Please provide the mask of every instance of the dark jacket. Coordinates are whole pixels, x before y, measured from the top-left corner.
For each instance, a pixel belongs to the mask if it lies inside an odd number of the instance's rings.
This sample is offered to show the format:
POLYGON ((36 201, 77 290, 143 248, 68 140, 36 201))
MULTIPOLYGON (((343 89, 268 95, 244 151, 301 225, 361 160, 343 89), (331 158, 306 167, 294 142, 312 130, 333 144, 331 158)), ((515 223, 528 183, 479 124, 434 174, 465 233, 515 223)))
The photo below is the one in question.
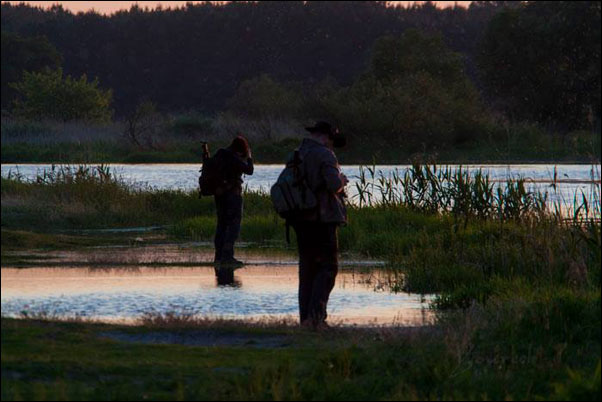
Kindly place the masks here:
POLYGON ((219 159, 219 166, 224 170, 222 171, 225 183, 225 187, 223 190, 228 191, 232 190, 240 193, 242 190, 242 182, 243 184, 242 176, 243 174, 252 175, 254 171, 253 161, 252 158, 241 159, 237 154, 228 148, 219 149, 215 155, 215 157, 219 159))
POLYGON ((343 193, 344 185, 341 176, 341 171, 336 157, 333 151, 319 142, 309 138, 305 138, 302 143, 299 149, 299 155, 303 161, 303 164, 308 185, 314 192, 318 201, 318 209, 315 213, 304 216, 302 220, 342 224, 347 223, 347 216, 346 209, 343 198, 343 193))

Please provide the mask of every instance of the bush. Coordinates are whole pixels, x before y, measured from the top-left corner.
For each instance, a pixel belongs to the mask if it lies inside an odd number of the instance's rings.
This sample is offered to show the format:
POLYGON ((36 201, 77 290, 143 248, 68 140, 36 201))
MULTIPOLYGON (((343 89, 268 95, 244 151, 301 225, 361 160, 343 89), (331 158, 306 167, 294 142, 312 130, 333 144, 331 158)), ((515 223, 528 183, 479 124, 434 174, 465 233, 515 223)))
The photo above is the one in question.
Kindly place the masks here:
POLYGON ((346 130, 358 136, 371 134, 390 141, 403 142, 414 151, 443 144, 457 144, 473 140, 482 129, 484 110, 481 106, 477 91, 465 75, 460 55, 448 50, 439 36, 426 36, 414 30, 408 30, 400 38, 386 37, 379 39, 375 44, 370 69, 350 87, 344 88, 325 98, 325 107, 346 130))
POLYGON ((87 77, 84 73, 79 79, 75 79, 68 75, 64 78, 62 69, 53 70, 47 69, 42 72, 24 72, 23 80, 11 85, 19 94, 19 98, 15 102, 15 114, 20 117, 37 120, 50 119, 66 121, 79 120, 91 122, 105 122, 111 120, 112 112, 110 105, 113 91, 100 89, 98 79, 88 82, 87 77))
POLYGON ((158 111, 155 103, 149 100, 145 100, 140 102, 134 111, 127 116, 125 120, 124 137, 139 150, 156 150, 163 147, 159 142, 159 135, 164 130, 166 123, 165 117, 158 111))

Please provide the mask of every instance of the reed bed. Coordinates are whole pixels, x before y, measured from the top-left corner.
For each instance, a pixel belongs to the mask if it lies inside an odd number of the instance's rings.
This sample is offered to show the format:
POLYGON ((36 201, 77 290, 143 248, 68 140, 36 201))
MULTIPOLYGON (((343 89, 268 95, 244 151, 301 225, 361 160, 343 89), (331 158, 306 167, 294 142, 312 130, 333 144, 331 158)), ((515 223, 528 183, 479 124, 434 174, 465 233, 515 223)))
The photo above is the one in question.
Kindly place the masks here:
MULTIPOLYGON (((549 201, 550 191, 533 191, 528 189, 529 179, 522 177, 510 177, 501 182, 494 180, 481 169, 471 171, 464 167, 453 167, 414 163, 404 171, 397 169, 387 175, 372 166, 361 166, 355 187, 356 193, 353 198, 354 204, 361 208, 385 207, 396 206, 430 214, 434 213, 482 219, 515 220, 553 218, 560 220, 570 219, 579 222, 599 221, 601 216, 600 193, 600 172, 598 166, 593 166, 591 172, 591 189, 589 194, 583 191, 575 193, 572 200, 556 200, 551 207, 549 201)), ((550 186, 552 191, 556 191, 559 180, 556 168, 550 186)))

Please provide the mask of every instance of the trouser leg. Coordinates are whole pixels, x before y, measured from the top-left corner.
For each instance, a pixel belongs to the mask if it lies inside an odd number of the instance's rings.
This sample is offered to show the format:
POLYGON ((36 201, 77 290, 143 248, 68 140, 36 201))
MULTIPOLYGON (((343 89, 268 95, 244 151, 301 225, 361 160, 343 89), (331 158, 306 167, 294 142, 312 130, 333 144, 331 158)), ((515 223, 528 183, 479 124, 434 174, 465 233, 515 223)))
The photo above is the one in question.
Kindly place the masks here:
POLYGON ((312 296, 315 273, 315 261, 311 239, 311 233, 308 233, 309 228, 305 225, 295 225, 296 236, 297 238, 299 258, 299 287, 298 291, 299 307, 300 320, 303 324, 309 317, 309 309, 312 296))
POLYGON ((295 226, 299 251, 299 304, 301 323, 309 319, 315 324, 325 321, 327 317, 327 305, 331 291, 334 287, 338 268, 338 253, 337 226, 333 224, 325 224, 304 222, 295 226))
POLYGON ((337 226, 333 224, 321 224, 314 237, 319 241, 320 247, 316 248, 318 252, 315 259, 315 264, 316 272, 313 281, 311 300, 309 306, 309 317, 315 324, 325 321, 327 317, 327 305, 330 294, 334 288, 336 277, 338 273, 338 249, 337 226))
POLYGON ((220 261, 222 258, 223 246, 224 242, 226 226, 225 211, 226 204, 224 199, 222 195, 214 197, 216 208, 216 212, 217 218, 215 235, 214 239, 215 255, 214 261, 220 261))
POLYGON ((242 196, 237 194, 227 194, 226 203, 224 214, 225 225, 224 230, 222 248, 222 260, 228 260, 234 258, 234 245, 240 234, 242 215, 242 206, 243 208, 242 196))

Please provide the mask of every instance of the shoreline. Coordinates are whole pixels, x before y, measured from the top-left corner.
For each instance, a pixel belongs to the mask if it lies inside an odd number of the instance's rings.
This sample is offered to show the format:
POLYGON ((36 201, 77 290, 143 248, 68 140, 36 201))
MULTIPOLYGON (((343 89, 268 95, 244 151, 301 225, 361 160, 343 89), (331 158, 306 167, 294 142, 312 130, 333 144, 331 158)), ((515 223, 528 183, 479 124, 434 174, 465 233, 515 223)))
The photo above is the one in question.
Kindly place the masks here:
MULTIPOLYGON (((438 165, 487 166, 509 166, 532 165, 557 165, 561 166, 568 165, 601 165, 601 160, 592 161, 576 160, 513 160, 509 161, 495 160, 485 160, 481 161, 467 160, 445 160, 443 161, 437 161, 428 164, 438 165)), ((150 161, 146 162, 108 161, 29 161, 0 161, 0 165, 42 165, 46 164, 55 165, 153 165, 202 165, 202 161, 170 161, 164 162, 150 161)), ((398 166, 411 166, 413 162, 403 161, 397 163, 387 162, 375 165, 381 167, 398 166)), ((344 162, 340 166, 371 166, 375 164, 372 163, 350 162, 344 162)), ((255 163, 255 166, 283 166, 285 162, 280 162, 255 163)))
MULTIPOLYGON (((521 160, 505 162, 495 160, 493 161, 445 161, 430 163, 430 165, 469 166, 523 166, 532 165, 539 166, 544 165, 565 166, 576 165, 580 166, 593 165, 601 165, 601 160, 588 162, 582 161, 560 161, 556 160, 552 161, 538 160, 521 160)), ((61 161, 47 162, 24 161, 22 162, 5 162, 1 161, 0 165, 32 166, 35 165, 55 165, 59 166, 72 165, 85 165, 89 166, 96 165, 120 165, 133 166, 148 165, 153 166, 157 165, 169 166, 202 165, 202 161, 194 162, 130 162, 108 161, 73 161, 65 162, 61 161)), ((407 162, 375 164, 378 167, 387 167, 412 166, 412 162, 407 162)), ((372 163, 341 163, 340 167, 349 167, 362 166, 369 167, 375 165, 372 163)), ((254 163, 255 166, 272 167, 280 167, 284 165, 284 162, 280 163, 265 162, 267 163, 254 163)))

